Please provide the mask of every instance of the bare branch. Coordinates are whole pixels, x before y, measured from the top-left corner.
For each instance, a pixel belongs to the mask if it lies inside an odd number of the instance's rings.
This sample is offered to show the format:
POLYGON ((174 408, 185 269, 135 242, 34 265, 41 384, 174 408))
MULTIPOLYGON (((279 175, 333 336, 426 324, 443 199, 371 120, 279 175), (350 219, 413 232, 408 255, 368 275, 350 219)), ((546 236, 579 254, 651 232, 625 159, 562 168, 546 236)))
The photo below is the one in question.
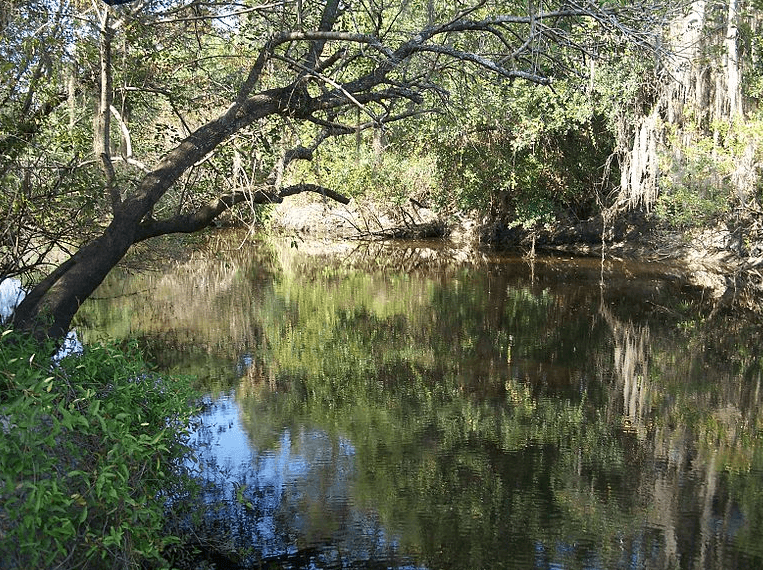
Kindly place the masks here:
POLYGON ((369 116, 373 120, 377 120, 375 116, 355 97, 341 85, 330 78, 313 69, 310 69, 304 65, 284 57, 278 57, 300 70, 310 78, 319 80, 329 85, 341 93, 351 103, 361 111, 369 116))
POLYGON ((98 121, 94 144, 95 153, 100 159, 106 179, 106 189, 110 199, 113 213, 116 213, 122 202, 121 193, 116 183, 116 178, 110 154, 110 121, 113 95, 112 88, 111 47, 114 32, 110 24, 109 11, 105 10, 101 17, 100 42, 100 97, 98 109, 98 121))
POLYGON ((324 130, 319 132, 312 144, 308 147, 298 146, 287 151, 283 154, 281 158, 277 161, 266 180, 267 184, 278 189, 281 185, 284 173, 289 164, 296 160, 303 160, 312 161, 315 150, 332 134, 324 130))
POLYGON ((317 40, 324 41, 332 40, 345 42, 366 44, 378 50, 388 57, 393 55, 389 49, 382 45, 378 38, 369 35, 343 32, 316 31, 314 32, 284 32, 273 37, 262 48, 246 79, 239 90, 235 104, 231 109, 231 112, 240 107, 252 91, 259 80, 265 65, 279 46, 296 41, 313 41, 317 40))
POLYGON ((507 69, 490 60, 473 53, 459 51, 449 47, 440 45, 429 45, 421 47, 421 51, 426 51, 446 55, 459 60, 476 64, 506 78, 519 78, 546 86, 552 82, 549 78, 534 73, 510 69, 507 69))
POLYGON ((302 183, 283 188, 279 193, 279 197, 282 199, 286 197, 295 195, 306 192, 312 192, 317 193, 343 204, 349 204, 350 199, 340 193, 328 188, 314 184, 302 183))
MULTIPOLYGON (((318 30, 323 32, 332 30, 336 22, 339 11, 340 0, 327 0, 323 11, 320 24, 318 30)), ((304 67, 312 71, 316 66, 323 51, 325 46, 326 40, 314 40, 306 57, 304 67)))
POLYGON ((409 111, 395 115, 387 113, 376 118, 375 120, 355 125, 348 125, 321 119, 313 116, 307 117, 307 120, 315 124, 324 128, 328 136, 336 136, 349 135, 379 127, 383 125, 429 114, 440 113, 437 109, 430 108, 409 111))
POLYGON ((187 214, 180 214, 170 218, 162 220, 145 219, 137 227, 135 243, 139 242, 152 237, 174 233, 193 233, 208 226, 223 212, 240 203, 247 202, 254 204, 261 204, 274 203, 282 200, 276 195, 260 191, 238 190, 213 199, 200 209, 187 214))

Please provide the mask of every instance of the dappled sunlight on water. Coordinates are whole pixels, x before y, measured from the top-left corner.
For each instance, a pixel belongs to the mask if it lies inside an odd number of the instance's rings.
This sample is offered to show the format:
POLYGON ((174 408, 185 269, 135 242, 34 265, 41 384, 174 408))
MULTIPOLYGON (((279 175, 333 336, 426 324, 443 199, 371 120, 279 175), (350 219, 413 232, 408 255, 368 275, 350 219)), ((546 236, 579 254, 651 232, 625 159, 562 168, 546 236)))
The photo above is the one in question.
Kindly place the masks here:
POLYGON ((758 329, 741 320, 711 321, 701 292, 684 284, 679 267, 552 258, 529 261, 482 252, 466 256, 439 244, 312 244, 275 241, 220 248, 165 272, 113 276, 83 310, 80 328, 86 335, 136 336, 165 370, 195 374, 207 383, 211 401, 195 434, 202 476, 216 485, 211 497, 228 505, 216 514, 231 524, 237 543, 252 547, 252 560, 289 555, 291 567, 646 569, 739 569, 763 566, 763 420, 758 329))

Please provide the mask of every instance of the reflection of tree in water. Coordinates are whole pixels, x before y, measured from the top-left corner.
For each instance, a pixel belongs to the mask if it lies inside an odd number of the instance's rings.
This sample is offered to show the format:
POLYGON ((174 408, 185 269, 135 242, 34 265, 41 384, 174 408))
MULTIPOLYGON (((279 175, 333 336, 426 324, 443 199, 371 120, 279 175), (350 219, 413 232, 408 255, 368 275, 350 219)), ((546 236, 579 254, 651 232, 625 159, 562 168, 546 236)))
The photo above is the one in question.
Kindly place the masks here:
POLYGON ((712 567, 761 553, 754 534, 763 527, 763 503, 748 471, 763 467, 756 439, 763 423, 754 376, 709 355, 734 349, 675 325, 695 317, 654 311, 667 282, 654 278, 634 280, 629 273, 612 270, 606 301, 599 306, 599 265, 555 260, 534 264, 530 278, 526 265, 469 260, 457 264, 448 250, 347 243, 340 252, 316 254, 306 242, 293 249, 288 243, 268 246, 268 261, 260 263, 251 249, 179 271, 175 287, 155 286, 157 313, 137 303, 121 306, 126 317, 142 311, 150 334, 178 330, 178 342, 192 352, 197 344, 229 359, 228 365, 238 378, 234 401, 244 430, 246 471, 236 477, 240 498, 228 487, 226 518, 239 521, 249 544, 267 545, 272 556, 325 555, 327 560, 388 560, 398 552, 416 553, 417 561, 433 568, 513 567, 628 568, 635 559, 645 568, 712 567), (288 458, 282 485, 260 475, 276 457, 288 458), (211 307, 216 314, 210 325, 202 323, 211 307), (299 460, 310 464, 310 470, 296 471, 299 460), (278 531, 268 539, 268 524, 278 531))
POLYGON ((599 309, 599 313, 610 328, 614 344, 614 367, 615 393, 622 395, 622 416, 627 428, 637 434, 642 441, 646 436, 651 408, 647 409, 649 366, 650 329, 648 324, 635 324, 631 322, 624 323, 617 319, 602 299, 599 309))
MULTIPOLYGON (((562 524, 575 537, 575 521, 584 521, 583 528, 596 528, 603 545, 626 544, 629 553, 657 564, 673 558, 663 547, 649 551, 663 539, 658 529, 644 529, 632 515, 648 508, 651 492, 640 488, 642 477, 629 461, 647 466, 650 404, 647 399, 649 326, 621 325, 609 314, 616 331, 614 374, 617 383, 606 392, 619 400, 606 404, 604 422, 581 401, 579 389, 596 385, 584 342, 569 350, 570 340, 590 337, 590 318, 581 310, 586 298, 579 290, 560 295, 513 284, 493 274, 486 285, 479 273, 469 275, 469 287, 460 287, 466 276, 456 272, 435 287, 399 281, 392 292, 390 276, 365 281, 352 280, 352 295, 343 294, 342 279, 332 283, 332 311, 321 311, 326 282, 320 280, 315 294, 300 281, 280 284, 279 294, 300 310, 282 312, 262 326, 267 338, 283 340, 266 360, 272 372, 255 374, 239 390, 247 394, 247 431, 258 432, 258 424, 273 425, 298 417, 350 434, 364 465, 373 466, 373 473, 362 473, 356 497, 377 509, 384 522, 392 527, 406 510, 411 518, 405 538, 433 566, 466 567, 481 559, 476 547, 497 556, 554 561, 558 530, 550 520, 570 516, 562 524), (484 534, 488 529, 513 529, 495 542, 484 534), (632 423, 623 430, 623 410, 632 423), (381 290, 387 304, 378 307, 381 290), (543 546, 543 554, 532 551, 543 546)), ((611 550, 568 545, 569 556, 595 556, 614 564, 622 556, 611 550)))
POLYGON ((640 494, 648 500, 646 511, 648 525, 659 533, 663 550, 662 563, 664 568, 685 567, 690 560, 693 568, 715 568, 719 564, 747 567, 746 557, 760 549, 750 549, 741 536, 742 526, 753 522, 749 513, 743 515, 740 498, 732 493, 734 478, 722 463, 747 455, 746 463, 752 462, 752 447, 744 443, 742 413, 738 405, 742 403, 731 393, 720 399, 691 390, 670 393, 674 380, 686 386, 698 383, 697 370, 698 365, 723 392, 723 385, 740 385, 742 379, 711 369, 701 353, 691 350, 681 353, 680 344, 664 346, 665 336, 653 337, 649 325, 618 320, 602 301, 599 312, 611 329, 614 346, 614 397, 621 397, 624 432, 633 434, 644 448, 644 459, 654 462, 654 470, 633 470, 641 475, 640 494), (665 362, 666 353, 673 355, 665 362))
POLYGON ((262 336, 257 313, 262 304, 264 292, 273 277, 274 265, 273 252, 264 247, 238 248, 241 237, 222 244, 216 253, 198 252, 190 258, 172 265, 138 273, 123 268, 113 271, 82 309, 77 325, 89 342, 107 333, 110 338, 137 338, 148 355, 164 369, 222 382, 223 388, 235 379, 235 367, 230 363, 260 344, 262 336))

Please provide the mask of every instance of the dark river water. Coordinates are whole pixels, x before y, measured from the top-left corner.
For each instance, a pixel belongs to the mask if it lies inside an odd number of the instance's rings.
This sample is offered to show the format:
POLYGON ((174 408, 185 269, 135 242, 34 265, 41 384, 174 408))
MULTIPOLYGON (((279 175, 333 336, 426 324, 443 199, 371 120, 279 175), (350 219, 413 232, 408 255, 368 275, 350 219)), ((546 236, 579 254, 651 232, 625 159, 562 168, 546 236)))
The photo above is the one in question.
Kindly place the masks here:
POLYGON ((79 327, 87 339, 137 337, 159 369, 197 376, 209 392, 210 405, 193 437, 199 449, 199 472, 230 504, 216 513, 232 527, 231 541, 250 548, 250 561, 264 560, 283 568, 528 569, 763 569, 763 425, 759 328, 734 316, 714 316, 707 294, 684 284, 679 270, 670 267, 562 258, 527 260, 484 254, 464 256, 437 244, 320 244, 297 241, 244 242, 218 237, 192 259, 158 270, 117 270, 81 311, 79 327))

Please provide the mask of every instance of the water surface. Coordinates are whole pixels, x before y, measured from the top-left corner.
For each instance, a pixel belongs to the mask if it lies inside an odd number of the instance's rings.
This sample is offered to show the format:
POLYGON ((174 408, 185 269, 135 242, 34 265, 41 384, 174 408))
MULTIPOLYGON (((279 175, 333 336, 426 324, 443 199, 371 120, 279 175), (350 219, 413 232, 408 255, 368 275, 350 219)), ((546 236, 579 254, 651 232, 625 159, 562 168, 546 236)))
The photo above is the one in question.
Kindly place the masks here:
POLYGON ((137 337, 161 368, 202 377, 213 401, 196 434, 203 474, 225 492, 233 507, 224 515, 236 524, 235 541, 252 547, 252 559, 282 557, 285 567, 326 568, 738 569, 763 567, 763 451, 758 328, 741 319, 708 317, 712 306, 671 267, 555 258, 534 261, 485 254, 467 257, 435 243, 318 245, 299 241, 245 243, 222 237, 189 261, 153 272, 115 272, 80 314, 80 329, 88 336, 137 337))

